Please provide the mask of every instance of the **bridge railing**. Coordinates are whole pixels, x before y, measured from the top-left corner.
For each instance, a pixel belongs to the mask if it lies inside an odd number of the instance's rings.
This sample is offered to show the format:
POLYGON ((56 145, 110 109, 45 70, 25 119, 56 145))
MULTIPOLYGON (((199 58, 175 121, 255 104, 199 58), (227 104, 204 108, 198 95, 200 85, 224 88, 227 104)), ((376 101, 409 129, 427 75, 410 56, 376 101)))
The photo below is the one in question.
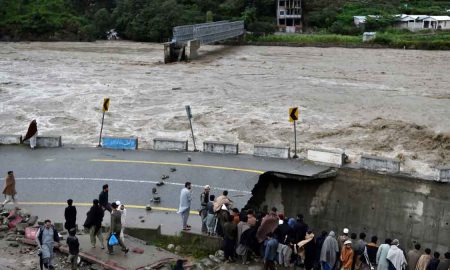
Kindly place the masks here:
POLYGON ((242 21, 228 22, 230 21, 220 21, 216 22, 191 25, 178 26, 173 28, 173 39, 172 41, 179 45, 184 45, 190 40, 198 40, 202 44, 207 44, 241 35, 244 33, 244 22, 242 21))

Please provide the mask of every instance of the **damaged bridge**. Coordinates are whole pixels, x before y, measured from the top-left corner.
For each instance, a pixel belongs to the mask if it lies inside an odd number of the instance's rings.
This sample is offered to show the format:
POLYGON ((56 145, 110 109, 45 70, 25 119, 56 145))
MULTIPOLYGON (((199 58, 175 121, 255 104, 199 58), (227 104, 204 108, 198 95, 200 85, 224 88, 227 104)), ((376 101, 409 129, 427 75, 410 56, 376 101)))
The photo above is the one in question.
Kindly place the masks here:
POLYGON ((198 55, 198 50, 200 46, 224 40, 241 36, 244 34, 244 21, 236 21, 232 22, 226 21, 219 21, 217 22, 205 23, 201 24, 178 26, 173 28, 173 38, 171 42, 164 43, 164 59, 165 63, 195 59, 198 55))

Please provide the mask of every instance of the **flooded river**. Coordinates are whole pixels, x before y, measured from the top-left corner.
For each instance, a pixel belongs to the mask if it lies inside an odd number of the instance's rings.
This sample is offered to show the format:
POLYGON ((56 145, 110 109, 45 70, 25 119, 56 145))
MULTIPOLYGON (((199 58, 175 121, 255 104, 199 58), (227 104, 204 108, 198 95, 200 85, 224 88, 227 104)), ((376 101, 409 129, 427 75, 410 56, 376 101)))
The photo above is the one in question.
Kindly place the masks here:
POLYGON ((428 175, 434 165, 450 165, 450 52, 378 49, 308 48, 242 46, 238 47, 208 46, 200 48, 201 58, 190 63, 163 64, 163 47, 159 44, 107 41, 91 43, 56 42, 52 43, 0 43, 0 133, 24 134, 30 121, 36 117, 41 134, 63 135, 63 143, 96 144, 100 127, 102 101, 104 97, 111 97, 110 111, 105 118, 104 134, 116 136, 137 136, 141 146, 150 147, 154 137, 189 138, 190 133, 184 105, 191 104, 194 128, 199 146, 203 140, 214 140, 239 142, 242 152, 251 153, 253 144, 293 145, 292 125, 288 121, 288 107, 300 106, 298 138, 300 148, 315 147, 346 149, 353 162, 361 152, 405 159, 404 167, 409 171, 428 175))

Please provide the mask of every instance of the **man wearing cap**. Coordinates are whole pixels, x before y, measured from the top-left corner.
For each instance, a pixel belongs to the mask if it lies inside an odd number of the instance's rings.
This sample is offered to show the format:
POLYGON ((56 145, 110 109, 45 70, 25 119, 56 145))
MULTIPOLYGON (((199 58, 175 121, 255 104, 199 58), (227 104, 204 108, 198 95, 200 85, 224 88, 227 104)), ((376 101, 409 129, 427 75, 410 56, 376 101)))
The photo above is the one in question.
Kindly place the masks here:
POLYGON ((206 219, 207 213, 207 205, 209 201, 210 186, 208 185, 207 184, 204 188, 204 191, 201 193, 200 198, 201 207, 200 214, 202 222, 202 233, 207 233, 206 219))
MULTIPOLYGON (((338 237, 337 239, 339 251, 340 253, 343 250, 344 244, 347 240, 350 240, 348 233, 349 233, 349 229, 348 228, 344 228, 343 230, 343 234, 338 237)), ((340 269, 341 263, 341 261, 338 261, 337 269, 340 269)))
POLYGON ((398 249, 399 244, 399 240, 398 239, 394 239, 391 245, 386 258, 388 260, 389 264, 389 269, 396 270, 402 270, 407 264, 406 259, 403 252, 399 247, 398 249))
POLYGON ((350 240, 346 240, 343 244, 343 246, 341 250, 340 258, 341 264, 342 265, 340 269, 343 270, 349 270, 352 268, 354 252, 351 246, 352 245, 352 241, 350 240))
POLYGON ((10 171, 7 174, 6 178, 5 176, 5 182, 4 186, 3 193, 5 196, 5 200, 0 206, 0 210, 2 210, 5 204, 10 203, 12 200, 15 205, 16 203, 15 195, 17 194, 15 187, 16 182, 15 179, 13 172, 14 171, 10 171))

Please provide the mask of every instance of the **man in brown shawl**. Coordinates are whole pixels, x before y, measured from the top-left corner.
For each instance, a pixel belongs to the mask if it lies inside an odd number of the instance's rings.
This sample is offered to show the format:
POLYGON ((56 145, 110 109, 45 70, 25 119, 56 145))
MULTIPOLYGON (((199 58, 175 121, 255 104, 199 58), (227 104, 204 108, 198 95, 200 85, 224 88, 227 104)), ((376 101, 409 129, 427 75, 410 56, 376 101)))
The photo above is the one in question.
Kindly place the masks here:
POLYGON ((256 237, 259 243, 261 243, 265 240, 268 233, 273 233, 278 226, 279 224, 279 218, 277 214, 277 208, 273 207, 271 212, 264 217, 259 228, 258 229, 256 235, 256 237))
POLYGON ((5 196, 5 201, 1 204, 0 209, 3 209, 5 204, 9 203, 9 202, 13 201, 14 204, 16 204, 15 196, 17 192, 16 193, 15 184, 15 180, 14 176, 13 171, 9 171, 6 177, 5 178, 5 182, 4 186, 3 193, 5 196))
POLYGON ((23 142, 29 139, 30 141, 30 145, 31 149, 34 149, 36 145, 36 141, 38 133, 36 120, 33 120, 30 124, 27 132, 25 136, 22 141, 23 142))

